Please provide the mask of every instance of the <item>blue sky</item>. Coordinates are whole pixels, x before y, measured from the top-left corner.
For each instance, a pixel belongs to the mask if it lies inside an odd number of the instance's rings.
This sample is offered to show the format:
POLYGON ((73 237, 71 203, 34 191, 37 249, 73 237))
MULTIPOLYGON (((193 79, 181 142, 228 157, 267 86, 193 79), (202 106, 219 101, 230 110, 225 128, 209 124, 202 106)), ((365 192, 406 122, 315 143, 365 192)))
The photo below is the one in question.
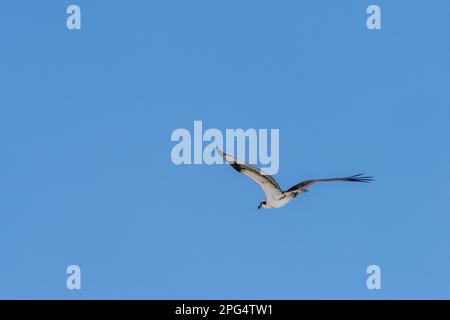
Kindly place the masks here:
POLYGON ((0 147, 0 298, 109 299, 201 298, 334 299, 450 298, 450 237, 449 182, 450 92, 449 1, 249 1, 53 1, 11 1, 3 3, 0 15, 0 147), (264 195, 255 183, 224 165, 174 165, 170 158, 172 130, 180 127, 192 130, 194 120, 202 120, 205 128, 278 128, 280 132, 280 171, 275 177, 285 189, 304 179, 347 175, 363 172, 376 176, 376 182, 368 185, 338 183, 318 185, 282 209, 256 210, 264 195), (69 291, 66 287, 66 266, 77 263, 82 269, 82 290, 69 291), (66 30, 66 7, 73 2, 82 8, 82 30, 66 30), (382 30, 370 31, 366 28, 367 5, 379 4, 382 11, 382 30), (382 290, 366 289, 366 268, 373 263, 382 269, 382 290))

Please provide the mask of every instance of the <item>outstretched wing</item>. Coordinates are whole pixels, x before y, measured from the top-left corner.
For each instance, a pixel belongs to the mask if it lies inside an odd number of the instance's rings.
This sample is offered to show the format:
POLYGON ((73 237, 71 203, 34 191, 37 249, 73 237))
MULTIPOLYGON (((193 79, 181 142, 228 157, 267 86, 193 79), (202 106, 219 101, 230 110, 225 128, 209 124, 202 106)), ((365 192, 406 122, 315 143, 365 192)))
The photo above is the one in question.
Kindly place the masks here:
POLYGON ((280 187, 274 178, 266 173, 260 169, 241 161, 234 157, 223 152, 217 148, 217 151, 221 157, 237 171, 247 176, 256 182, 263 190, 267 198, 273 198, 280 195, 282 191, 280 187))
POLYGON ((310 180, 306 180, 295 185, 286 191, 287 192, 291 192, 300 191, 304 190, 312 185, 317 182, 341 181, 350 182, 360 182, 367 183, 373 181, 373 177, 365 176, 364 177, 362 172, 361 174, 354 175, 349 177, 339 178, 317 179, 310 180))

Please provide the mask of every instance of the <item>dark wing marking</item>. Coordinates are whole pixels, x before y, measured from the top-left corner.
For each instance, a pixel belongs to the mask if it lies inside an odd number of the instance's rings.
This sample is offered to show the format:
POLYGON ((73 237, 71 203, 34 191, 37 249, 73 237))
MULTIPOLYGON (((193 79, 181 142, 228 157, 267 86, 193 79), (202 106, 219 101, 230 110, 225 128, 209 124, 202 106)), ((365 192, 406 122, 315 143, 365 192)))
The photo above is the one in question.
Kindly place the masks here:
POLYGON ((310 180, 306 180, 295 185, 286 191, 287 192, 297 191, 305 189, 317 182, 341 181, 350 182, 361 182, 366 183, 370 182, 374 180, 374 178, 369 176, 363 176, 363 173, 355 175, 349 177, 339 178, 317 179, 310 180))
POLYGON ((280 194, 282 191, 280 187, 274 178, 266 173, 260 169, 241 161, 234 157, 225 153, 218 149, 217 150, 218 154, 237 171, 247 176, 259 184, 267 196, 270 196, 276 194, 280 194))

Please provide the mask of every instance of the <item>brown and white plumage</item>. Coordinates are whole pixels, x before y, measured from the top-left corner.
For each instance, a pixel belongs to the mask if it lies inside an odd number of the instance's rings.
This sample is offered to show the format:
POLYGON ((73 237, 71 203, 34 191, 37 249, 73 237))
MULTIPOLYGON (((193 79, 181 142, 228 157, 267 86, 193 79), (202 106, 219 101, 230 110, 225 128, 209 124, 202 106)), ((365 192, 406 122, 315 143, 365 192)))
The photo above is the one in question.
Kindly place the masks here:
POLYGON ((285 205, 301 193, 308 192, 307 188, 318 182, 344 181, 345 182, 360 182, 367 183, 374 180, 373 178, 359 174, 347 177, 337 178, 316 179, 306 180, 299 183, 284 191, 280 187, 275 179, 260 169, 246 163, 217 149, 217 151, 222 158, 236 170, 254 180, 263 190, 265 194, 265 200, 261 202, 258 208, 278 208, 285 205))

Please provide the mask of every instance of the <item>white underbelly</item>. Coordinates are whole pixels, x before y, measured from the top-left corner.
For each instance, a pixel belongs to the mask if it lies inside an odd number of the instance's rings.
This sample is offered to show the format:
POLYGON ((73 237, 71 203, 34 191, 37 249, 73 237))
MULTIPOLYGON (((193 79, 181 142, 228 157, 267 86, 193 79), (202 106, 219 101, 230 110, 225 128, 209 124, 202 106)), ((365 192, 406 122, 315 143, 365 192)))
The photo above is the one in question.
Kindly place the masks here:
POLYGON ((279 208, 285 205, 293 199, 292 196, 287 195, 283 195, 278 199, 271 199, 270 201, 266 201, 268 206, 272 207, 273 208, 279 208))

